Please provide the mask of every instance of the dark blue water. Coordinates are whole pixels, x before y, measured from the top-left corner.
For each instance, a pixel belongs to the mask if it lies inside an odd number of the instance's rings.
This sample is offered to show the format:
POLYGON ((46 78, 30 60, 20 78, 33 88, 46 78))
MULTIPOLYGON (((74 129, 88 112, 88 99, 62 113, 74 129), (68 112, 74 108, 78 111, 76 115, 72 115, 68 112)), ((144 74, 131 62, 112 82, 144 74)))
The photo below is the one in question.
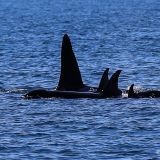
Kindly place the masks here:
POLYGON ((50 89, 57 85, 59 77, 60 67, 60 59, 61 41, 64 34, 68 33, 72 41, 73 45, 83 78, 84 82, 93 86, 97 86, 104 69, 110 67, 110 75, 117 69, 123 69, 119 83, 120 88, 125 89, 133 83, 139 88, 156 88, 160 89, 160 56, 160 0, 87 0, 83 1, 65 0, 25 0, 21 1, 11 0, 0 0, 0 99, 1 103, 0 108, 0 159, 94 159, 127 160, 156 160, 160 159, 160 99, 128 99, 124 98, 99 100, 89 99, 55 99, 25 100, 21 98, 23 94, 32 89, 42 87, 50 89))

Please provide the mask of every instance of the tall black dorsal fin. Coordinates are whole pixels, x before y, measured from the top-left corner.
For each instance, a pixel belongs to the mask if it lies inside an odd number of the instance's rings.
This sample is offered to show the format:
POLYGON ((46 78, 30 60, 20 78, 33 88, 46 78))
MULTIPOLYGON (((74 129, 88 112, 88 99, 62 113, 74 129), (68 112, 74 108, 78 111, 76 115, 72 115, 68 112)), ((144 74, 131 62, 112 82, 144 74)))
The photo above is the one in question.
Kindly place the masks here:
POLYGON ((122 92, 118 87, 118 82, 119 76, 121 72, 121 70, 117 70, 111 77, 108 83, 103 92, 103 95, 107 97, 116 97, 121 95, 122 93, 122 92))
POLYGON ((81 75, 78 64, 76 60, 76 58, 72 49, 72 46, 69 38, 67 34, 65 34, 63 38, 62 44, 61 57, 61 72, 59 82, 57 89, 60 90, 78 90, 84 87, 82 80, 81 75))
POLYGON ((98 91, 100 92, 103 91, 109 80, 108 81, 108 76, 109 68, 107 68, 103 73, 102 77, 100 81, 99 86, 97 90, 98 91))
POLYGON ((134 84, 132 84, 129 89, 128 92, 128 98, 130 98, 135 97, 134 88, 133 90, 134 84))

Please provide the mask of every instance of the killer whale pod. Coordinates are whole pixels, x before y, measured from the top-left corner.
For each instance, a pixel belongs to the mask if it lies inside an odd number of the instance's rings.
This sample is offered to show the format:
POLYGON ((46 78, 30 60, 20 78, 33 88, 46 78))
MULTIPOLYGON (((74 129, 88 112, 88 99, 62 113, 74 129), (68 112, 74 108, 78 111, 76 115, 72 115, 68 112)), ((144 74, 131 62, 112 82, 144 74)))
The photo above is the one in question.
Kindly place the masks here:
MULTIPOLYGON (((107 82, 102 86, 101 91, 97 91, 101 89, 100 88, 96 88, 98 89, 95 91, 63 91, 55 89, 56 90, 51 91, 43 90, 44 89, 34 90, 30 92, 25 95, 24 94, 24 98, 30 99, 45 98, 79 98, 94 98, 99 99, 106 98, 117 97, 121 96, 122 93, 120 89, 118 89, 118 81, 117 81, 120 74, 121 70, 117 70, 111 77, 109 81, 105 81, 107 82)), ((105 70, 102 76, 100 83, 106 74, 106 70, 105 70)), ((100 84, 99 86, 101 86, 100 84)))
POLYGON ((73 51, 70 39, 66 33, 63 38, 62 44, 61 57, 61 70, 59 82, 57 87, 52 91, 43 90, 43 89, 38 90, 34 90, 24 95, 24 98, 29 98, 27 99, 36 98, 51 98, 55 97, 68 98, 100 98, 117 97, 121 96, 122 92, 118 87, 118 79, 121 72, 121 70, 117 70, 111 77, 112 78, 108 79, 108 74, 109 68, 106 69, 103 74, 98 88, 88 86, 83 83, 81 75, 77 61, 73 51))
POLYGON ((128 94, 128 98, 160 98, 160 91, 158 90, 149 90, 137 92, 134 92, 134 84, 132 84, 129 89, 128 94))

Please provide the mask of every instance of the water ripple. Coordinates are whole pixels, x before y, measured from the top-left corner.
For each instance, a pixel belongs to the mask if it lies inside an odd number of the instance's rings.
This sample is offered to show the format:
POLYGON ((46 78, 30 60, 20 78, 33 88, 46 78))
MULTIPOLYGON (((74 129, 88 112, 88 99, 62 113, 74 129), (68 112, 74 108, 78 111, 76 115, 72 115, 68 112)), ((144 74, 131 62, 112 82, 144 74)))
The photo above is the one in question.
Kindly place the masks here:
POLYGON ((38 88, 52 89, 57 85, 59 77, 60 67, 60 54, 61 42, 63 34, 68 33, 71 38, 73 49, 76 55, 80 68, 84 82, 93 86, 97 86, 105 68, 110 68, 109 77, 118 69, 123 69, 119 82, 120 88, 125 89, 133 83, 135 84, 137 90, 147 88, 160 89, 159 80, 160 60, 159 55, 160 49, 159 42, 160 32, 159 28, 160 24, 160 4, 158 0, 118 0, 106 0, 95 1, 87 0, 83 2, 79 0, 61 1, 63 0, 56 1, 43 0, 36 1, 30 0, 18 1, 14 0, 6 1, 2 0, 0 10, 0 69, 0 97, 1 101, 0 110, 0 159, 100 159, 123 160, 132 160, 139 159, 144 160, 153 159, 158 160, 160 156, 160 126, 159 128, 160 103, 160 99, 125 99, 127 98, 97 100, 93 99, 50 99, 26 100, 22 98, 22 95, 31 90, 38 88))

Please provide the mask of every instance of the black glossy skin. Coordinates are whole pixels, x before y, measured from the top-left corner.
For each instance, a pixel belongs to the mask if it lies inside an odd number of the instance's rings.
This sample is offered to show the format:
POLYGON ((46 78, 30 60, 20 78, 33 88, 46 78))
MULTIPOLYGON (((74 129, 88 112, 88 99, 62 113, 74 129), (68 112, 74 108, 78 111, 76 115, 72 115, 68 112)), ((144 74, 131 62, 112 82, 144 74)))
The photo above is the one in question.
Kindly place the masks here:
POLYGON ((72 48, 71 42, 67 34, 65 34, 63 38, 62 44, 61 57, 61 72, 59 82, 57 89, 60 90, 68 90, 72 91, 79 90, 82 88, 86 87, 83 83, 81 75, 77 61, 72 48))
POLYGON ((98 93, 94 92, 96 93, 92 92, 86 92, 70 91, 60 91, 56 90, 52 91, 40 90, 35 90, 33 91, 32 91, 25 95, 24 98, 29 99, 47 98, 102 98, 100 93, 96 92, 98 93))
POLYGON ((84 85, 82 79, 80 71, 74 53, 72 49, 72 46, 69 38, 68 35, 64 35, 62 43, 61 60, 61 70, 60 79, 58 85, 55 90, 51 91, 43 90, 35 90, 30 92, 25 95, 24 94, 24 98, 29 98, 27 99, 34 98, 52 98, 56 97, 67 98, 100 98, 117 97, 121 96, 122 92, 121 91, 118 87, 118 79, 121 72, 121 70, 117 70, 111 77, 112 78, 108 79, 108 74, 109 68, 106 69, 103 74, 98 88, 88 86, 84 85))
POLYGON ((160 98, 160 91, 156 90, 149 90, 141 92, 135 93, 133 88, 134 86, 134 84, 132 84, 128 92, 128 98, 160 98))
MULTIPOLYGON (((117 97, 121 96, 122 92, 119 88, 118 90, 118 85, 114 85, 119 83, 117 81, 121 71, 119 70, 118 69, 106 83, 104 83, 104 86, 100 85, 102 90, 100 91, 98 91, 98 89, 91 87, 93 88, 84 88, 77 91, 65 91, 57 90, 57 89, 53 91, 49 91, 41 89, 37 90, 34 90, 30 92, 25 95, 24 94, 24 98, 30 99, 45 98, 90 98, 99 99, 113 97, 117 97)), ((106 74, 106 70, 109 70, 107 69, 106 69, 103 74, 102 78, 103 80, 100 81, 100 84, 104 79, 104 77, 106 74)), ((108 75, 107 76, 108 78, 108 75)))
POLYGON ((121 70, 117 70, 111 77, 104 89, 103 91, 103 95, 106 97, 118 97, 122 95, 122 91, 118 88, 118 79, 121 72, 121 70))

